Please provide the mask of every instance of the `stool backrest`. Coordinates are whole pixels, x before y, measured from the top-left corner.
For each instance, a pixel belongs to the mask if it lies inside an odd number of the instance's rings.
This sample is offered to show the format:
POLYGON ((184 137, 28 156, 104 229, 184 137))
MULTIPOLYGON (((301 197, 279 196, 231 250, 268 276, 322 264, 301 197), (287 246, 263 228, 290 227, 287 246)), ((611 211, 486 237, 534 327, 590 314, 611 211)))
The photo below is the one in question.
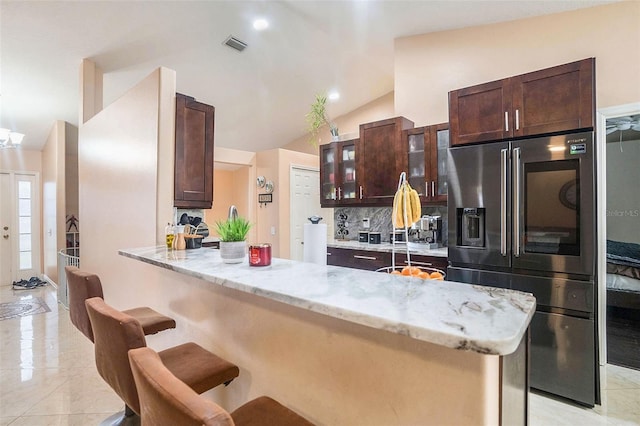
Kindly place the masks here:
POLYGON ((103 298, 103 289, 99 277, 94 274, 85 272, 74 266, 65 266, 65 271, 67 279, 69 308, 70 318, 75 327, 83 333, 89 340, 94 341, 94 337, 90 321, 87 312, 85 304, 85 300, 94 297, 98 297, 103 298))
POLYGON ((158 354, 152 349, 145 347, 129 350, 129 359, 138 391, 140 403, 142 425, 219 426, 233 426, 234 422, 228 412, 213 402, 202 397, 180 380, 164 366, 158 354))
POLYGON ((97 369, 100 375, 114 390, 123 400, 128 407, 140 415, 140 409, 138 396, 128 357, 128 350, 147 346, 143 330, 139 322, 134 318, 117 310, 106 304, 102 298, 95 297, 85 301, 88 315, 90 319, 94 335, 95 360, 97 369))

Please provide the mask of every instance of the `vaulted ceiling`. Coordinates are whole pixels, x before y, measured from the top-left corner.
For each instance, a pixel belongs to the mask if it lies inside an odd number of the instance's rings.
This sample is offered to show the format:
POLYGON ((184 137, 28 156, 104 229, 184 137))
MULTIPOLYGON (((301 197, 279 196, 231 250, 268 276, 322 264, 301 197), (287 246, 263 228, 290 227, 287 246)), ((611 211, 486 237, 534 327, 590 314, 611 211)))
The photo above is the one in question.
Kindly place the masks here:
POLYGON ((83 58, 91 58, 104 72, 104 104, 109 104, 160 65, 177 71, 177 90, 216 107, 216 146, 256 151, 282 146, 305 133, 305 115, 316 94, 338 89, 342 97, 328 107, 333 117, 344 114, 393 90, 394 39, 398 37, 510 20, 593 6, 611 1, 568 0, 559 1, 169 1, 10 1, 0 1, 0 126, 26 134, 22 145, 26 149, 41 149, 55 120, 64 120, 78 126, 79 84, 79 65, 83 58), (222 43, 230 34, 249 45, 241 54, 222 43), (269 28, 259 32, 253 29, 252 22, 259 17, 269 20, 269 28))

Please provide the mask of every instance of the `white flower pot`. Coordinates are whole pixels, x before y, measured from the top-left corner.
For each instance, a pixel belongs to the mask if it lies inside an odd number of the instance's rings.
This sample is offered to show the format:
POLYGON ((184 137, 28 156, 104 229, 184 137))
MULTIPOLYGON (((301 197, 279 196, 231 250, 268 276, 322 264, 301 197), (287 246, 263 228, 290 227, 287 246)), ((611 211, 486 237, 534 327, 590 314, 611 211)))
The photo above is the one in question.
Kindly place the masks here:
POLYGON ((246 241, 239 241, 237 242, 220 242, 220 252, 223 263, 242 263, 246 255, 247 248, 246 241))

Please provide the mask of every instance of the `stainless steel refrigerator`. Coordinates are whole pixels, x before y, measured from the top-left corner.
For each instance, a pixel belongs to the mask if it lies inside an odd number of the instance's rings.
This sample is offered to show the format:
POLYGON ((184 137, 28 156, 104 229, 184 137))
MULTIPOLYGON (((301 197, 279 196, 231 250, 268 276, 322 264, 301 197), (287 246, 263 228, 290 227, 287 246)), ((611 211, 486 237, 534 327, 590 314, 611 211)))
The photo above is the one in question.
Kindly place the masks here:
POLYGON ((531 387, 591 406, 599 402, 599 384, 597 344, 595 265, 596 234, 595 219, 595 160, 593 131, 511 141, 454 147, 449 149, 448 162, 449 280, 532 292, 537 300, 537 309, 531 324, 531 387))

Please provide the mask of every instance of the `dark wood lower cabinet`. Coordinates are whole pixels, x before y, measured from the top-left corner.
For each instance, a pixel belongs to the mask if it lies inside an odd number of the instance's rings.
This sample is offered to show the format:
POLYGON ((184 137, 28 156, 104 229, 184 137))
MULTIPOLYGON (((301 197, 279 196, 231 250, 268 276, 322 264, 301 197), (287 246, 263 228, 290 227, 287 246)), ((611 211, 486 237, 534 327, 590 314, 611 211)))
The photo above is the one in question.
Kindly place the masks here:
MULTIPOLYGON (((327 264, 337 266, 349 267, 358 269, 375 271, 380 268, 391 266, 392 256, 392 252, 384 252, 368 250, 361 250, 329 247, 327 250, 327 264)), ((447 258, 440 257, 410 254, 412 265, 430 267, 446 271, 447 263, 447 258)), ((396 266, 402 266, 406 265, 406 253, 402 253, 396 252, 396 266)))

